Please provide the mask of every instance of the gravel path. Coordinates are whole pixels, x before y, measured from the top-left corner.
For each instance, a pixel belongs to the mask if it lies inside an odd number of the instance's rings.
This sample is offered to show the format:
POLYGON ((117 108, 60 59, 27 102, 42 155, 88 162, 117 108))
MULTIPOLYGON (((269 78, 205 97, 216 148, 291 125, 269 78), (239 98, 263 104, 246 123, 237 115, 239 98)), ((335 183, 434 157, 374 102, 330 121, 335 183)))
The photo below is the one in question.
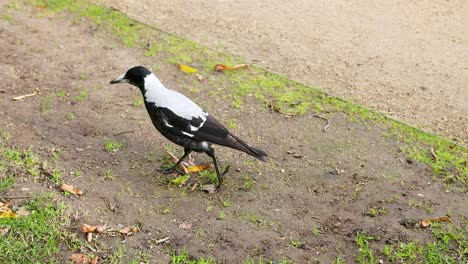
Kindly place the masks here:
POLYGON ((354 101, 385 113, 397 119, 417 126, 427 131, 440 134, 454 139, 465 145, 468 141, 468 43, 468 26, 466 19, 468 12, 468 1, 434 1, 430 0, 414 1, 360 1, 360 5, 345 0, 333 1, 320 0, 316 1, 295 0, 286 2, 278 0, 262 1, 178 0, 170 1, 98 0, 100 2, 124 12, 138 20, 151 24, 158 28, 196 41, 208 46, 231 53, 239 54, 248 60, 299 81, 319 87, 331 94, 354 101))

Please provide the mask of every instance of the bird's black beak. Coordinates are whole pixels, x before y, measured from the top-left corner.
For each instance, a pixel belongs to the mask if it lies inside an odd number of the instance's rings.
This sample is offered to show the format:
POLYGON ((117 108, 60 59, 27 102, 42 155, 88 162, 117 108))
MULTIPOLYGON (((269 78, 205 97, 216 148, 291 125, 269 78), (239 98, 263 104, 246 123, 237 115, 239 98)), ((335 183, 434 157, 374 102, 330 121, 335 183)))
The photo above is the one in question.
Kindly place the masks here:
POLYGON ((125 79, 125 74, 123 74, 118 77, 114 79, 110 82, 110 84, 123 83, 128 83, 128 81, 129 80, 125 79))

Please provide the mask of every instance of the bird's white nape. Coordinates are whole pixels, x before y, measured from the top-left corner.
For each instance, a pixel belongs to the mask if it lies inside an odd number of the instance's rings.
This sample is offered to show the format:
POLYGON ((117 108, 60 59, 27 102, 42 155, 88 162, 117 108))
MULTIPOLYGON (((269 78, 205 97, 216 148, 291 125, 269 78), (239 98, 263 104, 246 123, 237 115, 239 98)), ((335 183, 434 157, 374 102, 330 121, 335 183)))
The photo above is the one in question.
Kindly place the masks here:
POLYGON ((188 98, 182 94, 176 91, 172 90, 166 88, 157 77, 153 74, 148 74, 144 79, 144 93, 145 101, 149 103, 154 103, 158 107, 163 107, 168 109, 175 113, 175 114, 188 120, 192 120, 194 118, 201 118, 202 122, 199 127, 195 127, 191 126, 191 131, 196 131, 203 125, 206 120, 208 113, 204 112, 202 108, 188 98))
POLYGON ((148 75, 144 78, 145 99, 149 102, 152 102, 157 103, 159 97, 160 99, 162 94, 165 90, 168 90, 166 88, 156 76, 152 73, 148 75))

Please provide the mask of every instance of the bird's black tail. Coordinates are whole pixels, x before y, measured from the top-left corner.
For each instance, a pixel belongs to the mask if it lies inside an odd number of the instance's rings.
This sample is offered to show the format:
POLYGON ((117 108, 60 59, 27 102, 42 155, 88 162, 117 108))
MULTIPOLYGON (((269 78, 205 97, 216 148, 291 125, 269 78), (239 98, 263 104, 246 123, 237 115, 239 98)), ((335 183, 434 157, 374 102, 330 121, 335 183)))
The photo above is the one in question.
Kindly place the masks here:
POLYGON ((227 146, 244 152, 260 160, 265 162, 266 161, 267 153, 262 150, 251 146, 246 143, 234 135, 229 132, 228 133, 228 137, 230 137, 228 140, 229 144, 227 146))

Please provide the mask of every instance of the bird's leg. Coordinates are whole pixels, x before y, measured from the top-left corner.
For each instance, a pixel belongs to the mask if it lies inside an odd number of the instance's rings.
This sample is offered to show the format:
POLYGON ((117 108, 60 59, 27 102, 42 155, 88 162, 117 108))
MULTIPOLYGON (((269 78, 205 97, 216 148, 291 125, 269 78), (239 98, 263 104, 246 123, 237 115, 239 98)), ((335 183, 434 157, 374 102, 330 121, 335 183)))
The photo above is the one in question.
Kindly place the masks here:
POLYGON ((165 173, 173 173, 171 172, 175 171, 180 174, 185 174, 184 172, 180 171, 179 166, 182 161, 193 151, 185 147, 183 156, 178 160, 174 166, 168 169, 158 169, 162 172, 165 173))
POLYGON ((222 175, 223 174, 220 174, 215 155, 214 154, 214 149, 210 149, 210 151, 206 152, 211 158, 212 156, 213 163, 215 168, 218 181, 216 188, 218 188, 220 187, 223 180, 222 175))

